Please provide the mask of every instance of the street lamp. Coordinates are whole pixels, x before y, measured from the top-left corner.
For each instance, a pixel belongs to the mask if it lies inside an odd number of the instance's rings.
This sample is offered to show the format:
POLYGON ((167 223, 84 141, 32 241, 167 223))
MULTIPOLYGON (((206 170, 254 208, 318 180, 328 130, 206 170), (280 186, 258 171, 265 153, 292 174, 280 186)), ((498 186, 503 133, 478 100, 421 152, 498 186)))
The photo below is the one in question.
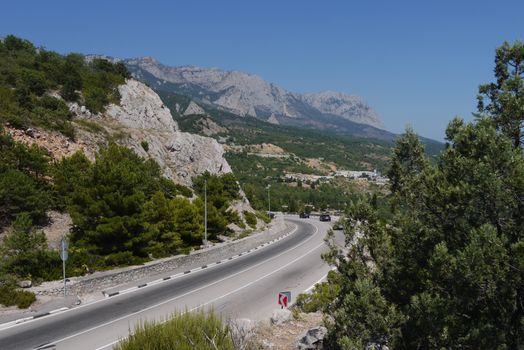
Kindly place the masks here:
POLYGON ((269 183, 267 187, 268 193, 268 215, 271 219, 270 212, 271 214, 270 195, 270 185, 269 183))

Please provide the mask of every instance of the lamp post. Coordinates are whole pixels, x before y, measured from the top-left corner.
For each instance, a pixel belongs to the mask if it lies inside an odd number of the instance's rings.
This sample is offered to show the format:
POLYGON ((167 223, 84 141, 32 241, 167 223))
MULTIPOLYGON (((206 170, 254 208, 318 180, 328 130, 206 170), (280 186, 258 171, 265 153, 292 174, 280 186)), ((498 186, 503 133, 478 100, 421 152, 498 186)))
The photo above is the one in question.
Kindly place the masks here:
POLYGON ((270 203, 271 205, 270 198, 270 185, 269 183, 267 187, 268 191, 268 215, 271 219, 270 212, 271 214, 271 207, 270 203))
POLYGON ((205 228, 204 235, 204 247, 207 247, 207 179, 205 179, 204 195, 205 200, 204 207, 204 230, 205 228))

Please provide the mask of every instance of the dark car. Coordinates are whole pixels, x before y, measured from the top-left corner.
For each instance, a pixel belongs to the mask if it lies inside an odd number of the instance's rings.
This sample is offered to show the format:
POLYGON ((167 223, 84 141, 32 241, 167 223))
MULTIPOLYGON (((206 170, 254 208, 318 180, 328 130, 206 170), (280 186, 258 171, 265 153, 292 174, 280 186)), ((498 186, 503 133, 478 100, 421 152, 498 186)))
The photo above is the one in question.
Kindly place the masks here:
POLYGON ((309 214, 305 212, 301 212, 299 215, 300 218, 309 218, 309 214))
POLYGON ((321 214, 319 218, 320 221, 328 222, 331 221, 331 218, 329 214, 321 214))

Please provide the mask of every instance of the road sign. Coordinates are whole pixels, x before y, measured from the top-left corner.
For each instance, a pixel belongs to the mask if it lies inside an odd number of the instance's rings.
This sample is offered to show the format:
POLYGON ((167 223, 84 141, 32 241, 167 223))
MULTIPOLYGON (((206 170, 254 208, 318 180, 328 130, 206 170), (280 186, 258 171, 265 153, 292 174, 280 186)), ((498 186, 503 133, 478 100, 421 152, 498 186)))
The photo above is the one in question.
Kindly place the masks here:
POLYGON ((68 257, 68 244, 65 238, 62 238, 60 245, 61 249, 60 252, 60 256, 62 260, 62 261, 66 261, 68 257))
POLYGON ((286 291, 284 292, 280 292, 278 296, 278 304, 281 305, 282 308, 287 307, 289 302, 291 301, 291 293, 290 291, 286 291))

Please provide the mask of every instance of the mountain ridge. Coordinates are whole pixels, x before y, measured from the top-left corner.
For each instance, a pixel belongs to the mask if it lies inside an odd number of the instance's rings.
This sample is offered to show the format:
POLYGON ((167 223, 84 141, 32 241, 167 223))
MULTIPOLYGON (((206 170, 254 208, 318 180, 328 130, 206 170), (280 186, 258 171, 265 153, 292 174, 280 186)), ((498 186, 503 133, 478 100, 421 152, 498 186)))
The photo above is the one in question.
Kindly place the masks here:
POLYGON ((122 59, 106 58, 123 62, 137 79, 148 82, 153 88, 187 95, 198 102, 218 107, 241 116, 249 115, 265 120, 278 118, 278 122, 291 123, 285 119, 294 119, 295 122, 323 126, 316 119, 327 116, 335 117, 352 122, 371 126, 383 130, 384 126, 382 121, 371 107, 367 105, 362 97, 328 90, 315 93, 298 93, 289 91, 276 84, 266 81, 257 75, 250 74, 235 70, 225 70, 218 68, 204 68, 192 65, 176 66, 164 65, 150 55, 141 58, 122 59))

